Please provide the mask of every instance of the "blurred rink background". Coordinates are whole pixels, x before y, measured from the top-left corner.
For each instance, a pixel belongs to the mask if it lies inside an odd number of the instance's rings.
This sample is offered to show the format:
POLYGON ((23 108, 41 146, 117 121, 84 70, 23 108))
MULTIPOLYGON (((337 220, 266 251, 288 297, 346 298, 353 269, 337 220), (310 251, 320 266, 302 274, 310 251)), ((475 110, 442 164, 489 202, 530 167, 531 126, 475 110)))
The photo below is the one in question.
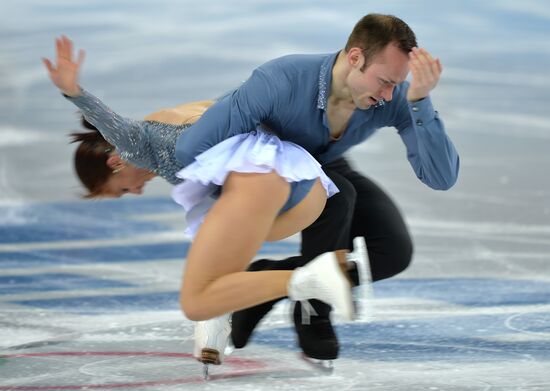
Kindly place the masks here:
MULTIPOLYGON (((43 390, 101 388, 160 390, 188 388, 263 389, 484 390, 550 390, 550 137, 550 77, 550 2, 540 1, 339 1, 174 1, 76 1, 2 0, 0 7, 0 321, 0 390, 43 390), (183 236, 184 214, 170 199, 170 186, 157 179, 150 183, 143 196, 111 201, 85 201, 72 169, 73 148, 65 134, 80 129, 76 110, 51 84, 39 58, 54 56, 54 37, 64 33, 87 52, 80 84, 122 115, 138 119, 161 108, 218 96, 242 83, 254 68, 270 59, 292 53, 326 53, 340 50, 357 20, 369 12, 392 13, 407 21, 416 33, 419 44, 441 59, 445 70, 432 98, 461 157, 460 181, 448 192, 433 191, 417 180, 406 159, 404 146, 394 129, 384 129, 348 154, 358 169, 382 185, 401 207, 416 242, 413 266, 397 278, 375 284, 374 321, 368 324, 341 324, 338 329, 343 352, 333 375, 321 377, 296 359, 296 349, 286 303, 276 308, 249 347, 234 354, 228 364, 215 369, 219 377, 205 386, 200 380, 200 368, 190 359, 192 326, 178 311, 177 291, 189 241, 183 236)), ((298 250, 297 238, 264 246, 261 256, 284 257, 298 250)))

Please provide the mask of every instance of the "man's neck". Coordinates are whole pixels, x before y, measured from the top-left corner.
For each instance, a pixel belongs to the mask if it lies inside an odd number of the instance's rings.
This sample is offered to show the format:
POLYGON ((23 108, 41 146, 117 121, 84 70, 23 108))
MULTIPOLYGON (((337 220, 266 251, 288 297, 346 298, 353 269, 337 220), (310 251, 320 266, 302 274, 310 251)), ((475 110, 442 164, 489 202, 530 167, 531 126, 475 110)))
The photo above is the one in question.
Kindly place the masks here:
POLYGON ((332 141, 336 141, 341 138, 347 127, 350 119, 356 107, 346 86, 346 79, 349 72, 349 68, 345 52, 341 51, 338 55, 334 66, 332 70, 332 77, 330 93, 328 97, 327 114, 331 138, 332 141))
POLYGON ((350 68, 348 64, 345 51, 343 49, 338 55, 332 70, 332 78, 328 100, 334 105, 341 106, 345 106, 349 105, 355 107, 350 93, 345 81, 350 71, 350 68))

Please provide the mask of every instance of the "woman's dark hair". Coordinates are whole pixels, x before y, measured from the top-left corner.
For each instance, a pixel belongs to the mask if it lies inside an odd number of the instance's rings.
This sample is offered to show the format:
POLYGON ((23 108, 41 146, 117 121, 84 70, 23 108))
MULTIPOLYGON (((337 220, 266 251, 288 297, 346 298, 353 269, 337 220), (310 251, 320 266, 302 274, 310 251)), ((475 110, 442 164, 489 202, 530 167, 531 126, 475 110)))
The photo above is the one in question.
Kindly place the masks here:
POLYGON ((417 44, 415 35, 411 28, 402 20, 392 15, 374 14, 368 14, 361 19, 355 26, 346 43, 345 49, 346 53, 354 47, 362 48, 365 59, 365 63, 360 71, 362 71, 368 66, 375 56, 381 52, 388 44, 393 43, 407 55, 417 44))
POLYGON ((74 166, 79 179, 89 192, 84 198, 93 198, 101 195, 107 181, 112 174, 112 170, 107 166, 107 160, 111 152, 114 151, 114 147, 106 141, 98 130, 82 116, 81 121, 82 126, 90 131, 84 132, 75 132, 70 134, 71 143, 79 143, 74 156, 74 166))

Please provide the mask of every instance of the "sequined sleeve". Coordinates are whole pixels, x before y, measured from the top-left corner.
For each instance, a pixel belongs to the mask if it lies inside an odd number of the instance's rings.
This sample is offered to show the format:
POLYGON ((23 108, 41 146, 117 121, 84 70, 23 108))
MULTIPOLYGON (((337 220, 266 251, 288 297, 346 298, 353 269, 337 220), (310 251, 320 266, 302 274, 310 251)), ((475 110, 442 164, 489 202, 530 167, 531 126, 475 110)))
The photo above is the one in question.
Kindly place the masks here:
POLYGON ((145 121, 138 121, 123 117, 112 111, 96 97, 83 89, 81 95, 77 97, 66 97, 81 110, 86 120, 96 127, 110 144, 114 145, 121 157, 125 160, 143 168, 154 170, 157 168, 156 160, 153 153, 149 138, 149 128, 152 123, 145 121))

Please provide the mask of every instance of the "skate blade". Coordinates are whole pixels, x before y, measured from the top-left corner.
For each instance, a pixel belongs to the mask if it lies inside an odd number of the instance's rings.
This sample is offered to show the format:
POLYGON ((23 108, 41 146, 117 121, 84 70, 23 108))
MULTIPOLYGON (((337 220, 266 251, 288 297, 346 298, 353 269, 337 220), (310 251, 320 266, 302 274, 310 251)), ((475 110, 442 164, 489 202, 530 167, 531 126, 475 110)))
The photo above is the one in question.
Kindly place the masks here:
POLYGON ((199 361, 203 363, 203 377, 205 381, 210 380, 209 369, 210 365, 220 365, 221 363, 219 351, 215 349, 206 348, 201 349, 201 356, 195 358, 199 361))
POLYGON ((353 321, 356 317, 352 294, 351 290, 351 286, 349 281, 340 268, 336 256, 333 252, 332 270, 330 274, 333 286, 340 286, 343 291, 343 297, 339 297, 337 301, 332 304, 333 306, 346 321, 353 321))
POLYGON ((359 285, 353 288, 352 287, 355 313, 355 321, 364 322, 372 322, 374 318, 372 276, 369 263, 367 250, 365 241, 363 237, 356 237, 353 241, 354 248, 353 257, 358 269, 359 277, 359 285))
POLYGON ((334 371, 333 360, 320 360, 309 357, 303 353, 301 353, 300 356, 301 359, 314 369, 322 374, 327 375, 331 375, 334 371))
POLYGON ((206 381, 210 380, 209 369, 209 364, 203 364, 203 377, 205 381, 206 381))

